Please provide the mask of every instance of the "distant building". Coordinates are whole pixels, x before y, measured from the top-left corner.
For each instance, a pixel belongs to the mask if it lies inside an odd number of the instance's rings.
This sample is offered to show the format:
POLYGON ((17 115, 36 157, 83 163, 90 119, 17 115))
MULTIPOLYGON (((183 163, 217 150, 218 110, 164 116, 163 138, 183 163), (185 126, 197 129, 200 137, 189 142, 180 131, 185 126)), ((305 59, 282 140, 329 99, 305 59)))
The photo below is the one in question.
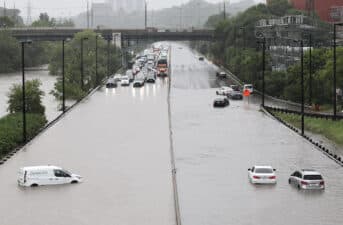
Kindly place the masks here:
POLYGON ((343 21, 343 0, 288 0, 291 5, 295 8, 299 10, 308 11, 312 11, 316 12, 322 20, 329 22, 334 22, 343 21))
POLYGON ((107 3, 109 3, 114 11, 117 12, 122 11, 128 13, 136 12, 140 11, 144 11, 145 1, 146 0, 107 0, 107 3))
POLYGON ((93 28, 100 27, 109 27, 110 23, 114 16, 113 13, 111 6, 109 3, 92 3, 91 12, 91 27, 93 28))

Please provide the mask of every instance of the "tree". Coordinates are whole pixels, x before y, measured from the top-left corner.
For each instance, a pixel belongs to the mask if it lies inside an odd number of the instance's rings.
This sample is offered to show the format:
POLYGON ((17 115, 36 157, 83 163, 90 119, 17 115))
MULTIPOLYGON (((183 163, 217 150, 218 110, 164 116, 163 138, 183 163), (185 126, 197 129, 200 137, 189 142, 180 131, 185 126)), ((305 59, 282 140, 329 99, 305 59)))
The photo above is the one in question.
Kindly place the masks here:
POLYGON ((54 18, 50 19, 50 18, 47 13, 41 13, 39 17, 39 20, 33 22, 31 26, 34 27, 51 27, 55 26, 56 22, 54 18))
POLYGON ((4 27, 4 28, 8 27, 10 28, 15 26, 15 22, 10 18, 6 16, 7 17, 2 16, 4 17, 0 17, 0 27, 4 27))
POLYGON ((16 70, 19 66, 20 64, 19 45, 17 41, 17 40, 10 36, 7 32, 1 31, 0 32, 0 73, 12 72, 16 70))
MULTIPOLYGON (((45 108, 42 104, 42 98, 44 95, 44 91, 40 90, 41 82, 36 79, 34 80, 27 81, 25 85, 26 89, 26 112, 28 113, 41 114, 45 115, 45 108)), ((22 85, 14 84, 10 90, 8 94, 8 110, 11 114, 14 113, 21 113, 23 109, 22 106, 22 85)))
MULTIPOLYGON (((80 99, 92 88, 96 86, 95 65, 95 45, 96 33, 88 30, 76 34, 72 40, 65 45, 65 82, 66 98, 73 99, 80 99), (81 39, 85 38, 88 38, 83 43, 84 78, 84 90, 81 90, 81 74, 80 70, 81 58, 80 56, 81 52, 81 39)), ((98 80, 100 81, 107 76, 107 43, 102 37, 98 37, 98 80)), ((61 47, 60 45, 54 48, 50 60, 49 69, 51 74, 61 75, 62 68, 61 47)), ((110 48, 111 55, 110 64, 110 73, 114 72, 120 67, 120 55, 116 47, 111 45, 110 48)), ((56 98, 61 99, 62 97, 62 80, 60 78, 55 85, 55 89, 51 92, 56 98)))

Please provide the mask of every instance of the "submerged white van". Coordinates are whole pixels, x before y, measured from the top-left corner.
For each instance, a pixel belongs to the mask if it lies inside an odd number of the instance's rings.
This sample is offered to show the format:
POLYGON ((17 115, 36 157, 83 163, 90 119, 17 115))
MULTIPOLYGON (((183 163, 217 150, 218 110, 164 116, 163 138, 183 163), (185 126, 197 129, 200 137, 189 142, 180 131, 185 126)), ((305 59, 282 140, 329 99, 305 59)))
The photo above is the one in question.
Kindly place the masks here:
POLYGON ((78 175, 69 172, 59 167, 55 166, 49 166, 44 166, 24 167, 19 169, 18 176, 18 185, 26 187, 34 187, 44 185, 53 185, 73 183, 78 183, 82 181, 82 177, 78 175))

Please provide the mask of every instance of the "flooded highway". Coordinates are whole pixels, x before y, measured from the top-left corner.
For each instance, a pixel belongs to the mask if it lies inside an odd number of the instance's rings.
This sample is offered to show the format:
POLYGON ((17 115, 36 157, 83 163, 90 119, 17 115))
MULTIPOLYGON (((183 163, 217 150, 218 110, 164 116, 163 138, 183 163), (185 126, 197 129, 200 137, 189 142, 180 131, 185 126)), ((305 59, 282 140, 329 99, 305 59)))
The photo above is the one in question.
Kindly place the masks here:
POLYGON ((247 101, 231 101, 231 105, 226 108, 213 109, 212 105, 218 83, 213 81, 215 75, 213 66, 207 62, 201 62, 188 48, 173 44, 172 53, 172 79, 171 100, 173 135, 176 162, 182 225, 221 225, 225 224, 244 225, 297 225, 301 224, 312 225, 337 225, 343 223, 343 168, 330 160, 306 141, 278 122, 259 111, 258 105, 247 101), (326 190, 322 192, 310 191, 311 192, 299 191, 288 184, 288 176, 297 169, 312 168, 319 171, 323 174, 326 184, 326 190), (270 165, 277 169, 278 184, 274 186, 251 185, 248 180, 248 170, 254 165, 270 165))
POLYGON ((176 225, 174 194, 171 169, 170 140, 173 144, 176 162, 176 174, 182 225, 299 225, 337 225, 343 223, 343 168, 333 162, 307 142, 287 128, 259 111, 259 104, 255 101, 231 101, 229 107, 216 109, 212 108, 216 88, 227 83, 216 79, 215 73, 217 68, 207 61, 199 61, 197 54, 182 44, 173 43, 171 49, 171 60, 172 68, 170 102, 171 106, 172 138, 170 139, 168 119, 168 79, 158 79, 156 84, 146 84, 143 88, 121 87, 114 89, 102 88, 68 113, 58 122, 0 167, 0 225, 95 225, 176 225), (84 182, 79 184, 31 188, 20 188, 17 184, 17 172, 20 167, 47 164, 60 166, 84 177, 84 182), (288 177, 295 169, 312 168, 322 172, 326 183, 326 191, 299 191, 288 184, 288 177), (248 180, 248 169, 254 165, 270 165, 277 169, 276 173, 278 181, 275 186, 251 185, 248 180))
POLYGON ((21 151, 0 167, 0 225, 17 225, 21 224, 30 225, 111 225, 115 224, 122 225, 175 225, 175 217, 171 170, 167 96, 168 84, 167 80, 160 80, 155 84, 147 84, 144 88, 120 87, 110 90, 102 89, 75 108, 60 121, 32 142, 25 150, 21 151), (48 186, 35 188, 19 188, 16 182, 18 169, 23 166, 44 165, 48 164, 60 166, 84 177, 84 183, 73 185, 48 186))

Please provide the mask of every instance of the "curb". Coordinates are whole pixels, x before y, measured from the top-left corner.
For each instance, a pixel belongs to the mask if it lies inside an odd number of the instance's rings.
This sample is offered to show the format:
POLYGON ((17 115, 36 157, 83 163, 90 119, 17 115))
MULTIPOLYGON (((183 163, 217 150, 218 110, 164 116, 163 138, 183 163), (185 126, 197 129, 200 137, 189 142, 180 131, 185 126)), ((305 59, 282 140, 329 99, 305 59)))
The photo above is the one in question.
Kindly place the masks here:
POLYGON ((327 148, 321 144, 317 142, 310 137, 306 135, 302 136, 300 130, 292 125, 286 122, 278 117, 272 112, 267 108, 261 106, 261 110, 266 114, 278 121, 287 127, 292 130, 300 136, 306 140, 310 143, 318 150, 328 157, 330 159, 337 163, 339 165, 343 167, 343 158, 333 153, 327 148))

